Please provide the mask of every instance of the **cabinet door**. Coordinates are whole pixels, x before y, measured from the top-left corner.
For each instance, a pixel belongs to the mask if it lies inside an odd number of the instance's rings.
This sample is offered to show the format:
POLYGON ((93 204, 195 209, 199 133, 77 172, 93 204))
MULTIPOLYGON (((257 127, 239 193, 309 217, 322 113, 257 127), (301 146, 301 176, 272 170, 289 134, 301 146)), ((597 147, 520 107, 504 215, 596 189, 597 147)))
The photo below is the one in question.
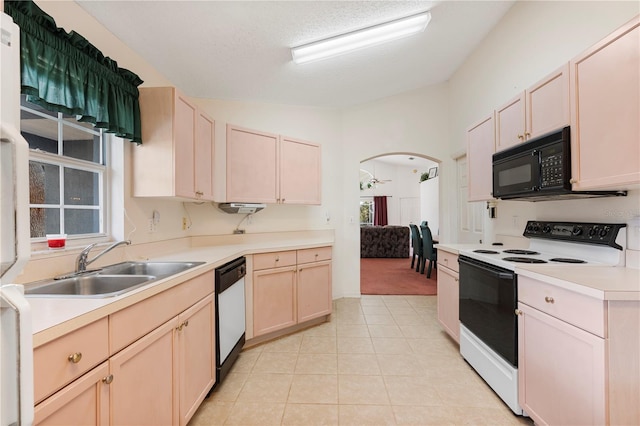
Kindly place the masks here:
POLYGON ((180 315, 177 335, 179 343, 180 413, 180 426, 186 425, 193 415, 215 382, 216 374, 215 327, 215 310, 214 296, 210 295, 180 315))
POLYGON ((528 139, 534 138, 569 125, 570 120, 569 101, 569 67, 567 63, 566 65, 562 67, 528 89, 526 93, 526 125, 525 138, 528 139))
POLYGON ((269 134, 227 125, 227 202, 243 202, 276 203, 278 198, 278 176, 277 157, 278 135, 269 134))
POLYGON ((332 291, 331 268, 331 260, 301 265, 298 270, 297 297, 297 321, 301 322, 313 319, 322 316, 330 314, 332 310, 332 291))
POLYGON ((215 124, 213 120, 201 111, 198 111, 196 115, 196 132, 194 152, 195 152, 194 166, 195 172, 195 194, 196 198, 206 200, 213 200, 213 178, 214 156, 214 144, 215 124))
POLYGON ((163 425, 178 424, 178 402, 176 378, 177 374, 174 369, 177 352, 174 342, 174 330, 178 325, 178 318, 175 317, 110 358, 110 369, 113 379, 111 385, 111 420, 113 425, 163 425))
POLYGON ((296 324, 296 267, 287 267, 268 270, 257 271, 253 273, 253 304, 254 326, 254 337, 291 326, 296 324))
POLYGON ((467 138, 468 184, 469 194, 468 201, 483 201, 492 199, 492 156, 495 150, 494 139, 494 120, 493 114, 470 129, 467 133, 467 138))
POLYGON ((583 54, 571 61, 570 85, 572 106, 572 181, 574 190, 584 190, 605 188, 620 189, 640 182, 640 145, 638 141, 640 130, 640 52, 639 44, 640 34, 640 18, 636 17, 631 22, 612 34, 583 54))
POLYGON ((445 330, 455 341, 459 343, 459 334, 460 330, 459 323, 459 277, 458 273, 440 264, 438 269, 437 286, 437 310, 438 320, 445 330))
POLYGON ((58 425, 62 426, 75 425, 109 425, 109 391, 108 378, 109 372, 108 361, 100 365, 39 404, 35 408, 34 424, 41 425, 58 425))
POLYGON ((537 424, 580 425, 605 425, 605 341, 601 338, 543 313, 519 302, 518 307, 522 314, 518 317, 519 383, 519 403, 537 424))
POLYGON ((321 153, 320 146, 315 144, 282 137, 280 140, 280 198, 279 202, 290 204, 321 204, 321 153))
POLYGON ((495 152, 500 151, 525 141, 525 94, 523 91, 520 95, 496 110, 495 115, 496 122, 495 139, 495 152))
POLYGON ((194 166, 195 154, 194 149, 195 135, 196 107, 190 103, 183 95, 176 91, 175 118, 174 152, 175 162, 174 176, 175 194, 181 197, 195 198, 195 187, 194 166))

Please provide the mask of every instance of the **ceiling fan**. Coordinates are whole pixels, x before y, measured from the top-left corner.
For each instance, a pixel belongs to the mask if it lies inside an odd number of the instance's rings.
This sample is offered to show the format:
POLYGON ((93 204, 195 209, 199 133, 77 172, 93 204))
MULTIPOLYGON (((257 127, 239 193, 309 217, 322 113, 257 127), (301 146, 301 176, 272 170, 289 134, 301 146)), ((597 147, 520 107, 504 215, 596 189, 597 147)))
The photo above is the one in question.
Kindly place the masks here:
POLYGON ((391 182, 391 179, 379 179, 375 177, 372 173, 364 169, 360 169, 360 177, 361 189, 369 188, 373 188, 379 184, 383 184, 387 182, 391 182))

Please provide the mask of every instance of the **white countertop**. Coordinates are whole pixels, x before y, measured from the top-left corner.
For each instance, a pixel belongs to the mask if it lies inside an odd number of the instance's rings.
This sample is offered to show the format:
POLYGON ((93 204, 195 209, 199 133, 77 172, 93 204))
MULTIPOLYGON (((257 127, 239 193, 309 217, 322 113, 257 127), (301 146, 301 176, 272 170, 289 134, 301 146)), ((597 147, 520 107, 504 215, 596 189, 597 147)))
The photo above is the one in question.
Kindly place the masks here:
POLYGON ((554 265, 524 265, 516 267, 516 274, 540 280, 569 290, 603 300, 627 300, 640 301, 640 270, 623 267, 598 266, 554 265))
POLYGON ((247 242, 236 244, 202 247, 195 247, 168 255, 159 256, 148 260, 157 261, 189 261, 205 263, 165 279, 155 281, 119 296, 102 298, 79 298, 39 297, 29 296, 27 299, 32 309, 32 329, 34 336, 34 347, 39 346, 78 328, 168 289, 217 267, 240 256, 264 252, 301 249, 333 245, 333 237, 324 236, 313 238, 297 238, 278 240, 247 242))

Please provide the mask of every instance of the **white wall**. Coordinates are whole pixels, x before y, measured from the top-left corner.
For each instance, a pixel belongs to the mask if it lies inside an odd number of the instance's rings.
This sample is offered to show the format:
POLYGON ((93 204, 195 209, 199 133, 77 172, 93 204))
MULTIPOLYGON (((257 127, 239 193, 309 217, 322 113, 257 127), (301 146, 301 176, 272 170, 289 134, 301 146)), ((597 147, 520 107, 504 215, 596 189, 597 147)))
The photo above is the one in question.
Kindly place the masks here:
POLYGON ((426 220, 431 231, 434 237, 439 235, 440 226, 439 213, 440 215, 439 194, 439 177, 435 177, 420 183, 421 216, 421 222, 426 220))

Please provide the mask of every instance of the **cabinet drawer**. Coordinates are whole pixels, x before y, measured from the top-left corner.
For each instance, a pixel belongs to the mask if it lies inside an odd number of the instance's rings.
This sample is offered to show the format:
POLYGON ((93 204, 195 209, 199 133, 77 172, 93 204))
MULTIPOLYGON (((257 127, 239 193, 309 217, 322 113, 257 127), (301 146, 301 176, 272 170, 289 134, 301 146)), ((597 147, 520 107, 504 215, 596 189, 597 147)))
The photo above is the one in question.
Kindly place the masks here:
POLYGON ((438 263, 456 272, 459 272, 458 255, 442 250, 438 250, 438 263))
POLYGON ((278 267, 291 266, 296 265, 296 250, 284 251, 267 253, 257 254, 253 255, 253 266, 254 270, 270 269, 278 267))
POLYGON ((34 354, 34 398, 36 403, 42 400, 108 358, 108 318, 103 318, 35 349, 34 354))
POLYGON ((297 251, 297 263, 300 264, 313 262, 318 261, 330 260, 332 257, 332 247, 317 247, 319 248, 303 249, 297 251))
POLYGON ((606 310, 604 301, 580 294, 524 276, 518 276, 518 297, 519 301, 559 319, 601 337, 605 338, 606 322, 606 310))
POLYGON ((110 336, 110 354, 112 355, 131 343, 135 341, 185 310, 214 291, 214 278, 213 271, 210 271, 154 296, 113 314, 109 316, 110 326, 109 330, 110 336))

